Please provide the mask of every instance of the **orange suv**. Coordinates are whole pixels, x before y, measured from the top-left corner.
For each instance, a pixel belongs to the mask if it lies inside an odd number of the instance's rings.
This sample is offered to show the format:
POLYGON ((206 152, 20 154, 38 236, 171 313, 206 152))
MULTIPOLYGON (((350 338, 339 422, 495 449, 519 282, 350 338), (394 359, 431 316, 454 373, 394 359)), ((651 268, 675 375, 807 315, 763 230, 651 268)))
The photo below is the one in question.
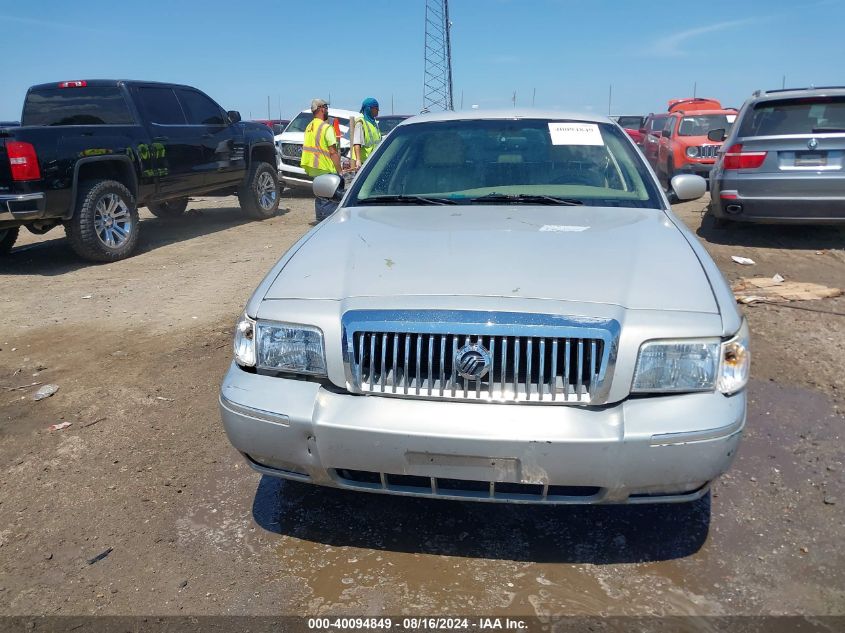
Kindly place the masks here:
POLYGON ((720 129, 728 130, 736 119, 737 110, 733 108, 723 108, 718 100, 702 98, 670 99, 668 109, 669 115, 666 120, 660 136, 655 168, 659 178, 668 188, 673 175, 686 173, 698 175, 708 179, 710 171, 715 163, 721 143, 708 140, 707 135, 711 130, 720 129))

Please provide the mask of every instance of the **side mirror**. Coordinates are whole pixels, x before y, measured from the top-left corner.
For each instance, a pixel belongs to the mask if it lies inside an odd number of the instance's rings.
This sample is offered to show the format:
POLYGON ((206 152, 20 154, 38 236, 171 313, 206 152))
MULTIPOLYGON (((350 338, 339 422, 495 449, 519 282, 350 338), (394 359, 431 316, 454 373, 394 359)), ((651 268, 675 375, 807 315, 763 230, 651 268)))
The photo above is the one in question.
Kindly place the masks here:
POLYGON ((330 199, 336 199, 336 195, 340 193, 341 177, 336 174, 323 174, 315 178, 312 185, 313 193, 318 197, 330 199))
POLYGON ((723 142, 726 138, 726 131, 724 128, 720 128, 709 131, 707 135, 708 140, 716 142, 723 142))
POLYGON ((659 138, 663 136, 663 131, 661 130, 656 130, 651 133, 656 137, 659 138))
POLYGON ((241 121, 242 119, 240 113, 237 111, 228 111, 227 114, 230 121, 230 123, 237 123, 241 121))
POLYGON ((671 180, 671 190, 675 195, 670 197, 672 198, 671 202, 682 202, 695 200, 700 198, 705 194, 707 187, 707 182, 700 176, 689 174, 680 174, 675 176, 671 180))

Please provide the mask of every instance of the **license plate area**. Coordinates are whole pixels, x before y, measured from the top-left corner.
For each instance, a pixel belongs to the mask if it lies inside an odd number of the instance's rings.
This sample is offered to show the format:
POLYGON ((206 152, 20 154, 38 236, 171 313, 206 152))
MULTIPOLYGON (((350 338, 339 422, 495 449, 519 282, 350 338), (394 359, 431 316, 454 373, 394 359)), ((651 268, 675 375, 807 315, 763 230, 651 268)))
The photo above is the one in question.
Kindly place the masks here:
POLYGON ((795 152, 794 165, 796 167, 826 167, 828 163, 827 160, 827 152, 795 152))

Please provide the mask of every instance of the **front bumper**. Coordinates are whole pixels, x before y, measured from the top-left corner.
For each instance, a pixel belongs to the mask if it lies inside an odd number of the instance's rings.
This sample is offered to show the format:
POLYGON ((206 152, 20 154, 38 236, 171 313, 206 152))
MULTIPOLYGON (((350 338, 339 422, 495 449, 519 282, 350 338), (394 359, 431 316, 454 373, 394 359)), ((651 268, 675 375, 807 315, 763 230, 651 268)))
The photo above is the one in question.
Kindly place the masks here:
POLYGON ((285 163, 281 163, 280 170, 281 179, 287 187, 303 189, 311 189, 314 180, 306 174, 304 170, 298 167, 294 167, 285 163))
POLYGON ((511 405, 409 400, 345 394, 309 381, 262 376, 243 371, 232 363, 221 388, 220 411, 228 438, 256 470, 265 474, 329 486, 385 493, 488 501, 566 503, 629 503, 687 501, 703 496, 710 482, 728 469, 734 457, 745 422, 746 397, 744 391, 728 398, 718 392, 632 399, 606 407, 511 405))

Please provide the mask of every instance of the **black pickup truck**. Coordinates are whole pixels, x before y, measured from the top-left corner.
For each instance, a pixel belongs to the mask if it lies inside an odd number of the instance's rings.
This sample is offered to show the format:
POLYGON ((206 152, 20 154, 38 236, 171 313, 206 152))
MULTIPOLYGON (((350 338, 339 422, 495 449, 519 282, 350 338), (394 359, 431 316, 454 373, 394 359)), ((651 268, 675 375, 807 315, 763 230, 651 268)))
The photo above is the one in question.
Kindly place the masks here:
POLYGON ((73 249, 80 256, 91 261, 115 261, 129 256, 137 244, 139 229, 138 206, 146 206, 158 217, 176 217, 185 211, 190 195, 238 195, 242 210, 257 220, 274 216, 280 201, 272 130, 262 124, 242 121, 238 111, 226 111, 201 91, 188 86, 141 81, 83 80, 38 85, 27 90, 20 127, 0 128, 0 256, 9 253, 22 226, 39 235, 62 224, 73 249))

